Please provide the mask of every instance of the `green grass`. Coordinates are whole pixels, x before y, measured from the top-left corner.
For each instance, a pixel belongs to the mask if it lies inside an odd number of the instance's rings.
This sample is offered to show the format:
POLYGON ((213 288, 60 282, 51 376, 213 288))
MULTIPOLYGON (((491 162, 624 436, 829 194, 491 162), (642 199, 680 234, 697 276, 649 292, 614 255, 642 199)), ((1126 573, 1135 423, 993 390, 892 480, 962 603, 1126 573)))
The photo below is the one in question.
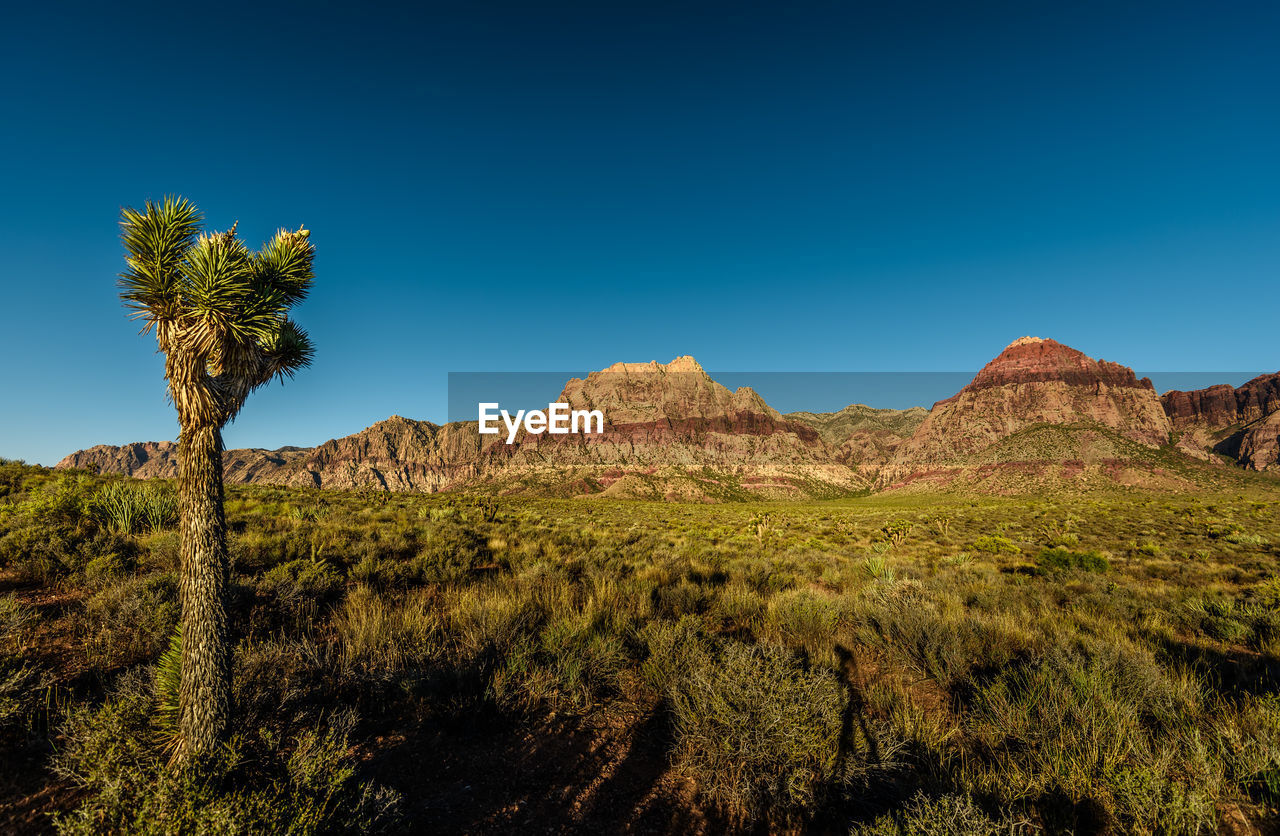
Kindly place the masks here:
POLYGON ((147 827, 309 833, 412 828, 430 798, 438 830, 484 829, 457 811, 473 782, 546 781, 521 795, 475 802, 493 829, 535 826, 518 811, 534 797, 555 821, 607 828, 598 817, 649 796, 670 821, 704 821, 703 828, 933 833, 1082 832, 1209 833, 1238 813, 1263 828, 1280 824, 1280 490, 1274 480, 1192 494, 1127 490, 1067 496, 878 495, 803 502, 695 504, 584 499, 349 494, 252 486, 228 488, 237 738, 216 781, 191 787, 166 771, 176 602, 177 540, 171 525, 126 524, 101 510, 104 491, 141 496, 159 487, 0 462, 0 632, 0 756, 33 756, 58 771, 37 780, 82 788, 48 807, 66 832, 147 827), (588 749, 602 758, 631 734, 653 749, 565 779, 566 724, 598 734, 588 749), (460 783, 422 783, 391 760, 399 739, 424 740, 420 762, 451 763, 460 783), (586 775, 656 775, 650 789, 586 775))

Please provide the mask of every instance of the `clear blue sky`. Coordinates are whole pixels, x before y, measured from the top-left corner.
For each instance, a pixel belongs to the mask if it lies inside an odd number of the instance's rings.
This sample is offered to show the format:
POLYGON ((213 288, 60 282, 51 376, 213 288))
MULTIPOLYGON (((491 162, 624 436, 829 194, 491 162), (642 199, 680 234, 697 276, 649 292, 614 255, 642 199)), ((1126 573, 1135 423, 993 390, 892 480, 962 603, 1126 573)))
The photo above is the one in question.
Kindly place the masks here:
POLYGON ((235 222, 255 245, 279 225, 307 224, 319 251, 315 292, 297 313, 319 346, 315 364, 291 383, 258 392, 226 435, 229 446, 316 444, 394 414, 443 421, 449 371, 583 369, 692 354, 711 371, 976 370, 1018 335, 1044 335, 1143 371, 1280 369, 1276 321, 1280 289, 1280 3, 636 3, 426 2, 402 9, 361 4, 17 4, 7 9, 0 37, 0 274, 6 304, 0 336, 0 454, 49 464, 80 446, 176 437, 153 339, 139 337, 116 298, 118 208, 176 192, 195 200, 218 229, 235 222))

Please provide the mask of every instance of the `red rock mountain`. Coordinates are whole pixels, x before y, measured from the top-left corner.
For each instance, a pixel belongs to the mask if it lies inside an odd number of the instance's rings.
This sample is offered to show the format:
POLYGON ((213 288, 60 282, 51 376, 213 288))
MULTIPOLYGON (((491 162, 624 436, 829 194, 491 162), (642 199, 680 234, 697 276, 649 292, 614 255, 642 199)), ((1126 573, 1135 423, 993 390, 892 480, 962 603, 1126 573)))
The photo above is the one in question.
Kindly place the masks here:
POLYGON ((993 360, 987 364, 962 391, 941 403, 951 403, 966 394, 1003 386, 1047 382, 1060 383, 1075 387, 1154 389, 1148 379, 1138 380, 1134 372, 1127 367, 1103 360, 1094 360, 1081 352, 1050 339, 1023 337, 1010 344, 993 360))
MULTIPOLYGON (((866 487, 870 477, 835 461, 826 443, 811 426, 782 417, 748 387, 731 391, 716 382, 689 356, 664 364, 618 364, 567 383, 559 399, 575 409, 602 409, 608 421, 603 435, 531 435, 521 431, 511 446, 499 435, 480 435, 475 421, 441 425, 394 416, 349 437, 332 440, 312 449, 229 450, 223 455, 226 481, 327 488, 426 491, 480 485, 501 490, 574 494, 606 492, 616 495, 659 498, 764 497, 843 492, 866 487)), ((93 468, 144 478, 173 478, 177 474, 176 443, 150 442, 114 447, 103 445, 68 455, 58 467, 93 468)))
POLYGON ((949 481, 976 468, 998 468, 1015 463, 1104 461, 1120 456, 1115 441, 1155 449, 1168 443, 1173 428, 1149 379, 1139 379, 1128 367, 1093 359, 1079 351, 1052 340, 1025 336, 1009 345, 954 396, 936 403, 914 434, 898 450, 893 462, 881 473, 880 484, 888 487, 928 475, 936 481, 949 481), (1057 428, 1051 438, 1033 428, 1057 428))
MULTIPOLYGON (((227 481, 347 489, 430 491, 461 488, 560 495, 598 494, 659 499, 712 499, 839 495, 874 484, 884 488, 938 484, 1005 492, 1028 492, 1040 485, 1131 483, 1185 485, 1165 472, 1171 457, 1201 467, 1167 446, 1178 434, 1180 452, 1215 460, 1209 451, 1228 453, 1254 469, 1276 468, 1280 447, 1280 375, 1263 376, 1237 389, 1227 386, 1157 396, 1151 384, 1122 365, 1093 359, 1056 341, 1027 337, 1013 342, 957 393, 926 410, 878 410, 856 404, 836 413, 780 415, 749 387, 731 391, 715 381, 689 356, 666 363, 621 363, 567 383, 559 399, 575 409, 600 409, 606 417, 605 433, 586 435, 519 434, 510 446, 503 435, 479 435, 476 422, 436 424, 394 416, 353 435, 309 448, 228 450, 223 458, 227 481)), ((177 476, 176 445, 169 441, 98 447, 68 455, 58 467, 92 467, 144 478, 177 476)))
POLYGON ((1225 384, 1192 391, 1173 390, 1163 395, 1161 400, 1175 430, 1184 434, 1182 447, 1210 451, 1235 458, 1243 467, 1260 471, 1280 468, 1280 373, 1258 376, 1237 388, 1225 384))

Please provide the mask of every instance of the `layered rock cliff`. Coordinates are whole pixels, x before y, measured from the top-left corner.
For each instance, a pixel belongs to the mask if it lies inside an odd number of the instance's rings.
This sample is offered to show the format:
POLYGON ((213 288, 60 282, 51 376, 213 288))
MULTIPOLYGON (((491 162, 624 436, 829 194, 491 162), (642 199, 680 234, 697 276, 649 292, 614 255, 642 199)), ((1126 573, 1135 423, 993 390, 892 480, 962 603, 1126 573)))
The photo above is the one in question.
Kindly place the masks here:
POLYGON ((1222 384, 1194 391, 1173 390, 1162 396, 1161 400, 1175 430, 1184 435, 1181 445, 1192 452, 1208 451, 1235 458, 1242 467, 1260 471, 1280 468, 1280 454, 1277 450, 1276 438, 1280 409, 1280 373, 1258 376, 1239 387, 1222 384))
POLYGON ((1138 379, 1132 370, 1118 364, 1095 360, 1077 350, 1048 339, 1025 337, 1011 344, 977 374, 973 380, 952 397, 936 403, 914 434, 901 446, 893 464, 896 471, 957 462, 1033 425, 1098 425, 1145 446, 1157 447, 1168 443, 1173 428, 1149 379, 1138 379))
MULTIPOLYGON (((346 489, 367 488, 397 491, 434 491, 465 487, 568 494, 605 492, 626 496, 701 498, 707 494, 745 498, 836 493, 865 488, 869 477, 839 462, 814 428, 781 416, 748 387, 731 391, 713 380, 690 356, 664 364, 618 364, 567 383, 559 399, 575 409, 600 409, 607 418, 604 433, 579 435, 531 434, 521 430, 510 446, 501 435, 480 435, 475 421, 441 425, 394 416, 355 434, 308 449, 228 450, 224 455, 225 479, 231 482, 346 489)), ((145 478, 177 476, 176 443, 150 442, 119 447, 100 446, 69 455, 58 467, 90 467, 145 478)))
MULTIPOLYGON (((1027 492, 1060 485, 1131 484, 1187 486, 1190 468, 1202 468, 1183 453, 1211 459, 1213 450, 1256 470, 1280 469, 1280 374, 1260 377, 1239 388, 1227 386, 1157 396, 1151 384, 1120 364, 1097 360, 1055 341, 1028 337, 1013 342, 956 394, 926 409, 880 410, 856 404, 835 413, 779 413, 748 387, 732 391, 716 382, 689 356, 668 363, 618 364, 567 383, 558 399, 574 409, 599 410, 606 416, 603 434, 559 435, 518 432, 512 445, 501 435, 480 435, 476 422, 437 424, 394 416, 360 432, 310 448, 227 450, 224 459, 226 481, 326 488, 430 492, 457 488, 560 495, 602 494, 612 496, 694 500, 839 495, 867 487, 950 486, 982 491, 1027 492)), ((170 441, 98 447, 68 455, 58 467, 93 468, 144 478, 177 476, 177 445, 170 441)))

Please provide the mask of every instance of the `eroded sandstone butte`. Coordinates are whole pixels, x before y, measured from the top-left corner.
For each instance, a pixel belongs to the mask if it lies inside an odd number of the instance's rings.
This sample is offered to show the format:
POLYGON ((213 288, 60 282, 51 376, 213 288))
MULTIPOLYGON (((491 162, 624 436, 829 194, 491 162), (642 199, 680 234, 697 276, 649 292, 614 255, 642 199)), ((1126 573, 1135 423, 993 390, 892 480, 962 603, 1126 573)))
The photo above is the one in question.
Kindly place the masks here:
POLYGON ((1010 344, 955 395, 936 404, 910 439, 900 448, 899 462, 920 463, 945 462, 974 453, 1031 425, 1092 423, 1110 428, 1126 438, 1156 448, 1169 442, 1173 427, 1149 378, 1138 379, 1132 370, 1119 364, 1095 360, 1079 351, 1050 339, 1024 337, 1010 344))
POLYGON ((887 487, 927 475, 947 481, 976 468, 998 469, 1013 464, 1044 462, 1080 462, 1082 468, 1122 456, 1126 442, 1154 449, 1169 443, 1173 427, 1150 380, 1140 379, 1127 367, 1093 358, 1051 339, 1024 337, 1010 344, 955 395, 935 404, 913 435, 899 447, 892 463, 881 473, 880 484, 887 487), (1058 428, 1053 433, 1027 432, 1040 427, 1058 428))

